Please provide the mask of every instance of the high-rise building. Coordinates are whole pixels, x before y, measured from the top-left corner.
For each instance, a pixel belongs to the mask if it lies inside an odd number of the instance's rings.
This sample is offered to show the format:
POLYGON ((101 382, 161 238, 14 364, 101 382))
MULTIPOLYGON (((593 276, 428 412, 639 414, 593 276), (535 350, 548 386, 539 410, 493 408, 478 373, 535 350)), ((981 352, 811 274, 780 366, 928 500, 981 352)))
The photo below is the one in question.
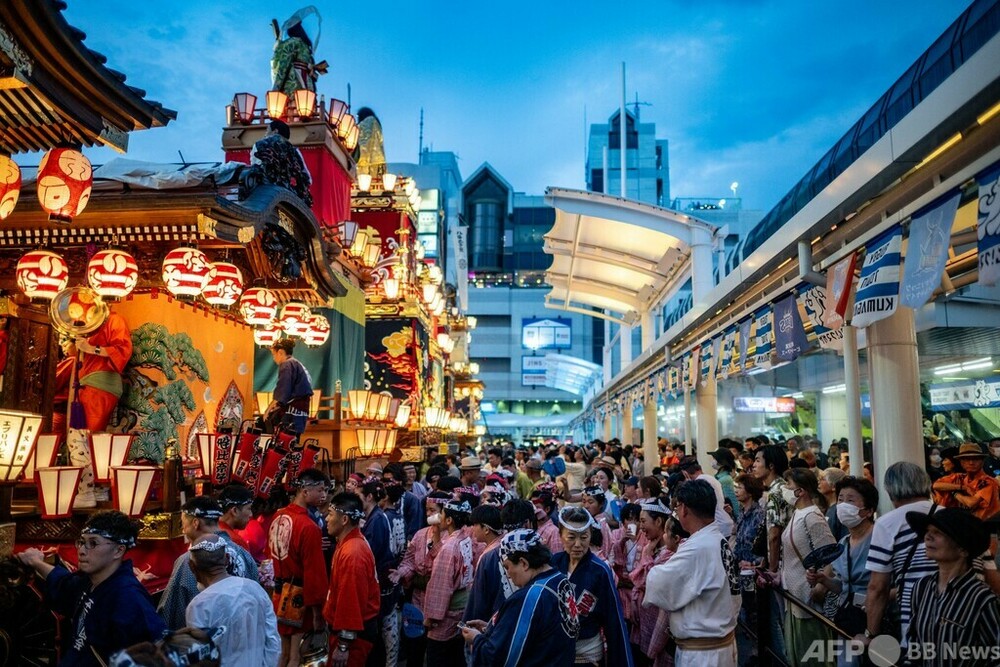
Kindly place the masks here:
POLYGON ((540 197, 519 193, 487 162, 467 178, 462 187, 461 219, 468 229, 469 279, 469 313, 478 320, 471 347, 470 360, 479 364, 479 376, 487 386, 481 408, 491 435, 520 442, 524 439, 566 436, 570 419, 580 411, 580 395, 573 392, 577 367, 583 373, 592 372, 588 365, 598 358, 603 344, 603 327, 595 319, 574 313, 559 313, 545 308, 544 295, 549 291, 542 278, 552 260, 543 252, 544 234, 551 229, 556 212, 540 197), (573 373, 562 373, 559 369, 564 363, 573 366, 573 373))
MULTIPOLYGON (((626 198, 667 207, 670 202, 668 141, 664 139, 657 139, 655 123, 641 123, 636 112, 626 110, 626 198)), ((617 196, 621 195, 621 136, 620 111, 616 110, 606 123, 591 124, 588 145, 585 177, 588 190, 617 196)))
POLYGON ((424 245, 425 257, 441 265, 445 272, 447 283, 456 284, 455 263, 448 253, 453 253, 448 244, 449 229, 459 224, 462 179, 459 168, 457 154, 449 151, 432 151, 425 149, 420 155, 419 163, 392 163, 387 166, 390 172, 411 177, 420 191, 421 199, 417 214, 417 238, 424 245))

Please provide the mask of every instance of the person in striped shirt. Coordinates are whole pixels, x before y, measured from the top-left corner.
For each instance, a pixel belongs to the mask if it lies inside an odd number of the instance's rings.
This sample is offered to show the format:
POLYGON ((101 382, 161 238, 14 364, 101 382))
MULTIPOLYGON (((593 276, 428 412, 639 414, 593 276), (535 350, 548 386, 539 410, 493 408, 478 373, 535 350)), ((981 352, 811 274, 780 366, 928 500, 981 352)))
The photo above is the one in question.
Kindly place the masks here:
MULTIPOLYGON (((901 638, 904 647, 911 614, 911 597, 913 586, 917 581, 934 573, 937 567, 926 555, 923 542, 906 520, 906 512, 930 513, 934 507, 929 499, 931 488, 930 478, 922 467, 908 462, 897 462, 887 469, 884 480, 884 489, 894 506, 893 510, 879 517, 874 524, 866 567, 871 573, 866 596, 867 627, 864 636, 857 637, 866 641, 887 629, 882 627, 892 589, 898 586, 898 599, 901 638)), ((973 568, 995 592, 1000 588, 1000 581, 993 559, 975 558, 973 568)))
POLYGON ((910 664, 932 667, 958 665, 965 667, 991 667, 1000 663, 1000 598, 984 583, 976 577, 972 564, 977 554, 983 553, 989 547, 990 537, 985 523, 967 511, 946 507, 932 514, 908 511, 906 518, 908 525, 923 542, 927 556, 936 566, 936 572, 914 584, 911 599, 913 612, 908 634, 910 664))

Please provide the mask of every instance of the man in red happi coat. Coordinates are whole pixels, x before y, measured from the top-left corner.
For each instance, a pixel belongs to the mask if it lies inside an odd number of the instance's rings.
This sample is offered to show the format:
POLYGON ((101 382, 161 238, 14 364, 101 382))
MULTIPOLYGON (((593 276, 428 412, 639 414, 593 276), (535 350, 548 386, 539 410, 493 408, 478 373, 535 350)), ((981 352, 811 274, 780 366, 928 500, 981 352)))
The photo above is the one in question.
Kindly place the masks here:
POLYGON ((356 494, 342 493, 334 497, 326 518, 328 533, 337 543, 332 562, 329 592, 323 610, 323 615, 330 628, 331 651, 328 664, 332 667, 363 667, 379 635, 378 620, 381 598, 374 555, 358 526, 364 515, 362 501, 356 494))
POLYGON ((282 653, 277 667, 298 667, 300 660, 299 645, 304 633, 323 626, 322 606, 328 591, 328 578, 322 548, 322 537, 320 527, 309 515, 309 508, 317 508, 325 502, 330 479, 318 469, 307 469, 300 474, 295 483, 296 493, 291 503, 276 513, 269 529, 268 549, 274 564, 275 582, 273 600, 282 642, 282 653))

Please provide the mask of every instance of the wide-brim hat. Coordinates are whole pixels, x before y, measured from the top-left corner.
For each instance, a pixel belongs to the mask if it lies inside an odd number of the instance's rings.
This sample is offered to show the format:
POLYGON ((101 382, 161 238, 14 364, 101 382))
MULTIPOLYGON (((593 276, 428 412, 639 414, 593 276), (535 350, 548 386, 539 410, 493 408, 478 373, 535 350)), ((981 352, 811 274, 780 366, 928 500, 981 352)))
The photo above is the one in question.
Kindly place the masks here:
POLYGON ((955 508, 942 508, 931 514, 920 512, 906 512, 906 519, 911 528, 915 531, 921 540, 926 533, 928 528, 931 524, 954 541, 972 557, 980 556, 987 550, 990 544, 990 536, 986 524, 971 513, 966 510, 955 508))
POLYGON ((728 463, 731 466, 735 464, 735 458, 732 452, 726 448, 720 448, 716 450, 708 453, 720 464, 724 464, 728 463))
POLYGON ((959 449, 958 454, 954 456, 955 459, 972 458, 986 458, 986 454, 981 447, 981 446, 975 443, 963 443, 959 449))
POLYGON ((477 457, 465 457, 461 459, 461 463, 459 467, 460 470, 479 470, 482 466, 481 460, 477 457))
POLYGON ((599 467, 608 467, 613 468, 618 465, 614 458, 607 456, 603 456, 596 465, 599 467))

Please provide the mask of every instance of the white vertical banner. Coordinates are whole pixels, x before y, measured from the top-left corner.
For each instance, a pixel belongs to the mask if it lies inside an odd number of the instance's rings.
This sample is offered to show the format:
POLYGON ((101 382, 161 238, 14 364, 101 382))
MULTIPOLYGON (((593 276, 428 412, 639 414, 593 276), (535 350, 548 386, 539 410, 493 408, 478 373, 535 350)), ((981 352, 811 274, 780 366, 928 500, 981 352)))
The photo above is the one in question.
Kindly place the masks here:
POLYGON ((466 312, 468 308, 468 266, 467 227, 456 225, 451 228, 451 244, 455 254, 456 266, 456 287, 460 311, 466 312))

